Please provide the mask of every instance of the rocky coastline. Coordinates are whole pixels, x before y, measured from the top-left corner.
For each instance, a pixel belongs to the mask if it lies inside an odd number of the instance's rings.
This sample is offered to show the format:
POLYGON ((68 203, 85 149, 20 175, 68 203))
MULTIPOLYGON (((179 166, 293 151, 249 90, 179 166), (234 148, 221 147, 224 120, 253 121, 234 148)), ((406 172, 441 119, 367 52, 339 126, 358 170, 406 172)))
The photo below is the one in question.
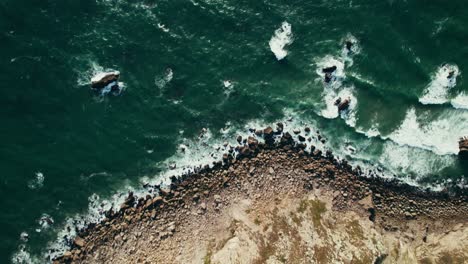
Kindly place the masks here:
MULTIPOLYGON (((117 212, 109 211, 102 222, 90 225, 75 238, 71 249, 52 263, 189 263, 277 263, 445 263, 448 258, 453 264, 468 260, 468 243, 446 244, 440 241, 451 240, 451 235, 468 237, 468 195, 464 191, 456 193, 426 191, 395 181, 363 176, 359 167, 353 168, 346 161, 335 158, 332 152, 323 153, 314 147, 309 151, 305 151, 307 138, 283 131, 279 123, 276 129, 269 127, 254 132, 258 137, 238 138, 239 145, 211 168, 207 166, 189 174, 171 178, 171 184, 155 193, 138 198, 131 192, 117 212), (393 241, 400 241, 400 248, 393 249, 393 241), (343 254, 334 253, 340 245, 343 254), (347 227, 340 233, 336 233, 340 226, 347 227), (402 249, 411 252, 404 255, 402 249)), ((303 128, 307 133, 310 128, 303 128)))

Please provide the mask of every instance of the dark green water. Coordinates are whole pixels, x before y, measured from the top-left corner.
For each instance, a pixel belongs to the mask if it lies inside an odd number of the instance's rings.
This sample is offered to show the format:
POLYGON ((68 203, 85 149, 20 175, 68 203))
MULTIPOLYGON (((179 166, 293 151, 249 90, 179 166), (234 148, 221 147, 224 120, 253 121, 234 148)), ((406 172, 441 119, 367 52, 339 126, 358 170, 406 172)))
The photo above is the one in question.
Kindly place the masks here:
POLYGON ((90 216, 95 205, 131 188, 140 188, 142 181, 165 179, 168 162, 175 161, 179 167, 209 162, 217 146, 252 127, 294 118, 286 125, 291 129, 306 123, 321 131, 329 140, 325 146, 359 164, 384 168, 386 175, 394 175, 410 183, 439 188, 449 181, 464 183, 467 169, 456 157, 458 137, 468 134, 468 86, 463 74, 468 70, 468 11, 465 0, 401 1, 397 0, 381 1, 360 0, 348 1, 278 1, 179 0, 163 1, 85 0, 81 1, 5 0, 0 3, 0 91, 1 143, 0 150, 0 263, 9 263, 16 251, 23 261, 47 262, 44 255, 53 244, 68 219, 90 216), (99 96, 89 90, 89 79, 99 68, 119 70, 126 89, 120 96, 99 96), (284 48, 289 52, 284 60, 278 62, 268 43, 285 20, 292 26, 292 42, 284 48), (331 86, 323 83, 317 71, 330 64, 343 64, 343 74, 331 86), (352 108, 348 114, 340 117, 334 108, 326 109, 338 95, 352 97, 352 108), (343 41, 348 38, 356 38, 358 53, 351 56, 343 56, 343 41), (41 226, 39 220, 44 213, 55 220, 49 227, 41 226), (201 141, 197 139, 203 127, 211 132, 201 141), (181 153, 179 144, 189 145, 190 152, 181 153), (446 79, 447 69, 455 71, 455 78, 446 79), (30 234, 27 242, 19 240, 22 232, 30 234), (233 86, 226 88, 222 83, 231 79, 233 86), (172 79, 167 76, 167 68, 172 69, 172 79), (224 134, 219 131, 228 126, 230 130, 224 134), (43 174, 43 182, 35 173, 43 174), (348 146, 353 146, 357 151, 353 153, 348 146))

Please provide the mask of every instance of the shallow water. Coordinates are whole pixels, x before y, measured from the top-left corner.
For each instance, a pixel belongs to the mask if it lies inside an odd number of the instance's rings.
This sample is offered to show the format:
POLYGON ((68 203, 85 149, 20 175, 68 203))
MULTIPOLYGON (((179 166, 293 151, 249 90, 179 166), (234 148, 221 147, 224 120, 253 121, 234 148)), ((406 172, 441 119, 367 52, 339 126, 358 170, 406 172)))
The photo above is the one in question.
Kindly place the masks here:
POLYGON ((397 177, 413 184, 438 188, 448 181, 466 181, 467 166, 456 159, 458 137, 468 135, 468 87, 463 77, 468 67, 468 13, 463 0, 446 1, 292 1, 230 1, 226 0, 142 1, 105 0, 64 1, 7 0, 0 4, 0 24, 1 114, 0 205, 3 211, 0 215, 0 263, 9 262, 13 254, 20 252, 19 259, 43 262, 47 248, 66 232, 65 223, 74 224, 73 219, 98 217, 102 201, 108 200, 103 209, 129 188, 140 188, 143 181, 159 181, 184 169, 183 165, 203 164, 219 158, 224 141, 234 142, 238 133, 247 133, 249 127, 260 127, 291 118, 290 127, 309 125, 329 139, 325 146, 363 166, 378 167, 389 177, 397 177), (120 96, 101 96, 90 91, 89 81, 93 74, 104 70, 119 70, 125 88, 120 96), (351 97, 351 108, 345 113, 338 113, 333 104, 337 96, 351 97), (340 66, 329 84, 323 82, 322 67, 340 66), (458 68, 454 80, 444 80, 444 64, 458 68), (290 34, 275 33, 285 22, 290 24, 290 34), (345 49, 345 40, 356 40, 351 53, 345 49), (171 163, 178 163, 176 172, 166 170, 171 163), (29 235, 27 243, 19 238, 22 231, 29 235), (209 129, 203 138, 198 137, 203 127, 209 129))

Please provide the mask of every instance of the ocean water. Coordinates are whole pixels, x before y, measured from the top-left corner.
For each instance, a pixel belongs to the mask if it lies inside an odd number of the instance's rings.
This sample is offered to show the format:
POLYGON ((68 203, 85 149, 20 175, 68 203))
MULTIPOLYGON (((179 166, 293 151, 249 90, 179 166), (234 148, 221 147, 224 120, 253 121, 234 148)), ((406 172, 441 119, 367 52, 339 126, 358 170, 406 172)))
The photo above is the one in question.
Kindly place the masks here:
POLYGON ((465 185, 468 168, 457 157, 459 136, 468 136, 468 85, 464 77, 468 71, 468 11, 465 0, 441 1, 391 0, 381 1, 359 0, 296 1, 173 0, 82 0, 4 0, 0 5, 0 115, 1 119, 0 132, 0 263, 47 263, 49 257, 67 248, 64 237, 73 235, 74 227, 99 219, 101 211, 117 205, 127 190, 143 190, 142 183, 167 181, 169 175, 189 170, 193 166, 219 160, 225 140, 234 144, 236 134, 248 135, 248 128, 257 128, 283 121, 289 129, 309 125, 327 138, 326 144, 314 143, 371 170, 378 170, 385 177, 395 177, 411 184, 440 190, 448 184, 465 185), (95 94, 88 87, 93 75, 108 70, 119 70, 124 91, 118 96, 95 94), (351 99, 348 111, 340 114, 333 102, 339 97, 351 99), (324 82, 323 68, 337 66, 329 84, 324 82), (351 51, 346 48, 346 40, 353 43, 351 51), (167 169, 176 163, 176 170, 167 169))

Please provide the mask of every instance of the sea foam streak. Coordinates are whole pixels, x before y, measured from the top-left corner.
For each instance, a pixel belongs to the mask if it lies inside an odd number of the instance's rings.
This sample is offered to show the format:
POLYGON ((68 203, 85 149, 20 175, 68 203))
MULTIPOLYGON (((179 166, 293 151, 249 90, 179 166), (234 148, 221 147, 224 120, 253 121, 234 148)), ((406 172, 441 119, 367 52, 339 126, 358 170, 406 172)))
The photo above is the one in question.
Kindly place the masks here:
POLYGON ((448 91, 456 85, 456 79, 459 74, 459 70, 456 65, 444 64, 438 69, 430 84, 426 88, 422 96, 419 100, 422 104, 443 104, 449 102, 448 95, 448 91))
POLYGON ((291 44, 293 41, 293 36, 291 26, 291 25, 287 22, 286 21, 282 23, 281 27, 277 29, 272 37, 269 42, 269 45, 271 50, 275 55, 277 59, 277 60, 281 60, 285 58, 287 56, 288 52, 285 48, 286 46, 291 44))

